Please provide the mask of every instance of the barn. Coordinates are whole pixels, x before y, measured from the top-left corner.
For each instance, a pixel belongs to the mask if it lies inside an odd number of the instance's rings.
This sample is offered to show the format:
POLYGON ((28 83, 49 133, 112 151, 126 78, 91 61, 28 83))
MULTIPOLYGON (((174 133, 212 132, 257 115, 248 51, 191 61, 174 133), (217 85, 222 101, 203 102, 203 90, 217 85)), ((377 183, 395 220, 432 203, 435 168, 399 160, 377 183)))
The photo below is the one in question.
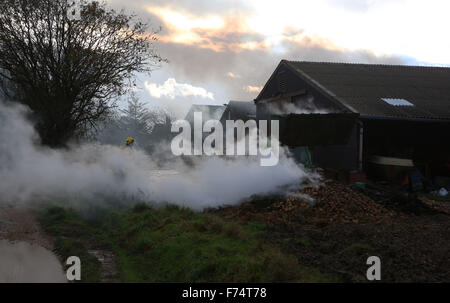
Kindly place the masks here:
POLYGON ((282 60, 277 67, 255 100, 257 108, 256 118, 268 120, 275 119, 280 120, 280 142, 295 152, 307 149, 313 164, 331 171, 344 172, 346 176, 359 175, 363 172, 372 178, 398 185, 404 181, 405 175, 413 171, 429 182, 438 186, 449 186, 450 172, 450 68, 437 67, 380 65, 292 61, 282 60))

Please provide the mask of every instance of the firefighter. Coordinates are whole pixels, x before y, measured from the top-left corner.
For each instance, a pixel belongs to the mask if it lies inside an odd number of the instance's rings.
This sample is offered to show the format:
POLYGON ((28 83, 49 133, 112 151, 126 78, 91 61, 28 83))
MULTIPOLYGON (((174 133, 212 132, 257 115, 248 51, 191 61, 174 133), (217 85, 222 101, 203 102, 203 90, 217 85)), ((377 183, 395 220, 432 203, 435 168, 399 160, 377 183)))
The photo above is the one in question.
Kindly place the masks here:
POLYGON ((132 137, 128 137, 126 141, 126 147, 127 147, 131 148, 133 145, 135 141, 134 140, 132 137))

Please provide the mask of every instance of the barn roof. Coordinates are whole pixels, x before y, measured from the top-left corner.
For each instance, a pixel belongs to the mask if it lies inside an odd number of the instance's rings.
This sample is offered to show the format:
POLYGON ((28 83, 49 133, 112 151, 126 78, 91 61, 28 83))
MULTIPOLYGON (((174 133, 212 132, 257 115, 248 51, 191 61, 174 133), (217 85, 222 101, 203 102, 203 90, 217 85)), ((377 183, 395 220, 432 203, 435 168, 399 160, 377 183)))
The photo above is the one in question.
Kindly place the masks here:
POLYGON ((293 61, 284 60, 279 64, 285 64, 305 81, 357 113, 364 116, 402 118, 450 120, 450 68, 438 67, 357 64, 293 61))
MULTIPOLYGON (((257 116, 256 115, 256 104, 252 101, 229 101, 225 110, 224 115, 227 115, 228 112, 231 112, 231 116, 236 120, 240 119, 245 120, 249 119, 249 117, 257 116)), ((224 117, 225 119, 228 117, 224 117)))

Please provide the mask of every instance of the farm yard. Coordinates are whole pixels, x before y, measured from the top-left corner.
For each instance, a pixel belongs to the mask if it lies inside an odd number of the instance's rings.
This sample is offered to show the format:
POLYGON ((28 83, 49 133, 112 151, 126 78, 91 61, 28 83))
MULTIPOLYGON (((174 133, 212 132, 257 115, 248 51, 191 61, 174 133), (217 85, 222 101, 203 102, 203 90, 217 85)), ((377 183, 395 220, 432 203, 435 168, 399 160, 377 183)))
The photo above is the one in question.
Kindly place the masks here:
POLYGON ((448 7, 438 1, 432 5, 407 0, 392 4, 387 1, 292 1, 288 3, 252 1, 193 1, 55 0, 0 0, 0 282, 97 282, 192 283, 203 282, 292 283, 450 282, 450 46, 435 30, 446 27, 448 7), (397 22, 374 22, 394 16, 397 22))
MULTIPOLYGON (((49 206, 33 214, 29 212, 15 212, 14 220, 0 237, 15 240, 35 241, 54 251, 61 261, 72 255, 79 255, 83 260, 83 282, 215 282, 219 281, 234 282, 364 282, 367 268, 366 261, 369 256, 379 256, 382 263, 382 282, 449 282, 449 261, 450 211, 448 202, 431 200, 423 197, 394 196, 387 202, 380 203, 364 195, 360 189, 326 179, 321 186, 305 188, 288 196, 254 197, 238 205, 221 207, 197 212, 175 206, 152 207, 143 203, 115 210, 97 211, 94 216, 71 209, 49 206), (394 203, 396 199, 402 199, 400 204, 394 203)), ((12 210, 2 210, 11 217, 12 210)))

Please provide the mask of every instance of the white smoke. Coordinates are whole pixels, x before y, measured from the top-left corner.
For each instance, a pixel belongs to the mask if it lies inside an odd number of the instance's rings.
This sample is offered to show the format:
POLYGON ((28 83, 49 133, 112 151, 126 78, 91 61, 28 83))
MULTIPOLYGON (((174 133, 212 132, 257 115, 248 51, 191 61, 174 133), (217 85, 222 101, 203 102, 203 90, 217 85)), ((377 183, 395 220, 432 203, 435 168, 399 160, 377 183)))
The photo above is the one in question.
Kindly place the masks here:
POLYGON ((195 161, 194 167, 186 165, 182 160, 173 163, 173 170, 163 171, 156 169, 157 165, 147 154, 138 150, 130 150, 107 145, 85 144, 65 150, 56 150, 38 145, 39 138, 32 125, 25 117, 28 111, 24 106, 6 105, 0 102, 0 203, 11 203, 16 204, 56 197, 65 197, 67 201, 93 201, 100 204, 112 199, 131 199, 147 202, 165 202, 185 206, 196 210, 223 205, 235 204, 255 194, 261 195, 278 192, 287 187, 298 186, 303 180, 313 178, 284 153, 280 150, 280 163, 273 167, 261 167, 257 158, 248 158, 230 159, 215 157, 203 157, 195 161))
POLYGON ((268 104, 268 109, 270 113, 278 115, 295 114, 325 114, 329 113, 329 109, 321 108, 316 105, 314 101, 314 97, 310 95, 302 96, 295 101, 294 103, 290 102, 274 102, 268 104))

